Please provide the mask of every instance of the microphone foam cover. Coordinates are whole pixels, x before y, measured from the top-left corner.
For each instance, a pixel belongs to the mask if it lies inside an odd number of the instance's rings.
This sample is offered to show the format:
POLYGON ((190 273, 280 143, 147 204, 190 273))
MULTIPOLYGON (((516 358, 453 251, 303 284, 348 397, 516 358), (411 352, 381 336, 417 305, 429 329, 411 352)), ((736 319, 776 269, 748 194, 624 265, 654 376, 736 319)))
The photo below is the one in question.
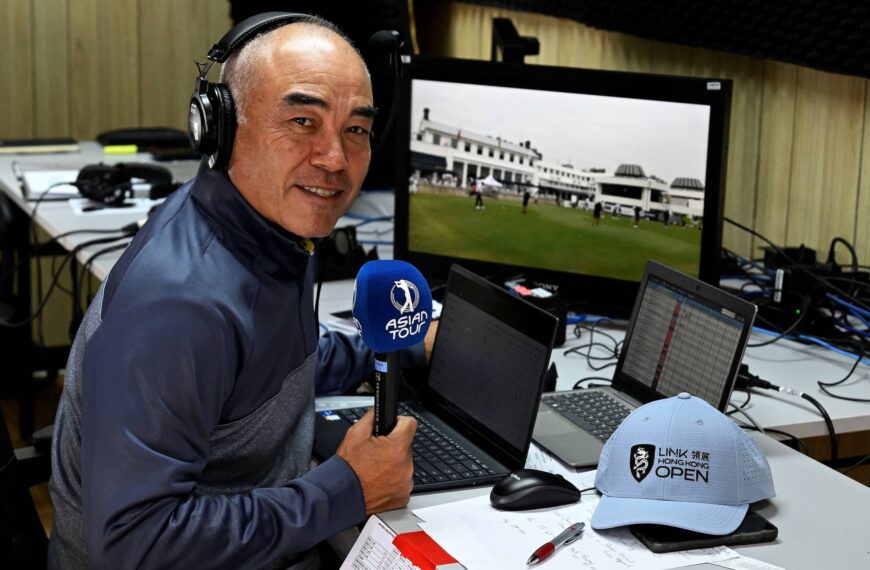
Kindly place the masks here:
POLYGON ((401 47, 402 43, 398 32, 393 30, 380 30, 372 35, 368 41, 368 48, 377 53, 384 54, 388 54, 397 47, 401 47))
POLYGON ((383 353, 391 352, 415 345, 423 341, 431 321, 432 301, 430 288, 420 272, 412 264, 397 260, 377 260, 364 263, 357 276, 354 291, 353 314, 356 325, 366 345, 376 352, 383 353))

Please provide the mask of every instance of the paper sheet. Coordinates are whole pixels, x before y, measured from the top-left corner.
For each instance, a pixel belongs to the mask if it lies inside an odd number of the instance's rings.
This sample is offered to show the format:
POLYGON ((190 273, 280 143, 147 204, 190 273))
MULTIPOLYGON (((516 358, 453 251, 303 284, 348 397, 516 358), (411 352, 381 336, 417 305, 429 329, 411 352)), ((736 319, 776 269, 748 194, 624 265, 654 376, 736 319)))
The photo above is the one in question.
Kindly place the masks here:
MULTIPOLYGON (((53 184, 58 184, 66 182, 76 182, 79 170, 37 170, 23 172, 23 179, 24 185, 27 191, 27 197, 31 199, 37 199, 53 184)), ((74 197, 79 196, 79 191, 75 186, 67 185, 62 185, 50 189, 46 195, 49 197, 74 197)))
POLYGON ((736 558, 714 562, 715 565, 723 568, 727 568, 731 570, 785 570, 784 568, 777 566, 745 556, 739 556, 736 558))
MULTIPOLYGON (((634 568, 646 570, 673 568, 738 557, 737 553, 726 547, 720 547, 663 554, 653 553, 632 536, 627 528, 598 531, 591 529, 589 522, 599 500, 595 493, 586 493, 579 503, 553 509, 517 512, 497 511, 491 507, 487 496, 414 510, 414 514, 424 520, 419 526, 470 570, 488 570, 492 568, 526 570, 526 561, 533 551, 573 523, 586 522, 586 528, 582 537, 575 543, 561 549, 546 562, 548 570, 586 568, 590 570, 601 568, 634 568)), ((593 487, 595 472, 565 475, 579 488, 593 487)))
MULTIPOLYGON (((576 471, 565 466, 551 455, 540 449, 535 443, 529 447, 525 467, 531 469, 536 469, 560 475, 564 477, 569 478, 579 475, 576 471)), ((592 487, 590 484, 580 488, 592 487)))
POLYGON ((356 542, 342 565, 340 570, 413 570, 417 568, 407 560, 391 542, 397 534, 377 516, 371 516, 368 520, 356 542))

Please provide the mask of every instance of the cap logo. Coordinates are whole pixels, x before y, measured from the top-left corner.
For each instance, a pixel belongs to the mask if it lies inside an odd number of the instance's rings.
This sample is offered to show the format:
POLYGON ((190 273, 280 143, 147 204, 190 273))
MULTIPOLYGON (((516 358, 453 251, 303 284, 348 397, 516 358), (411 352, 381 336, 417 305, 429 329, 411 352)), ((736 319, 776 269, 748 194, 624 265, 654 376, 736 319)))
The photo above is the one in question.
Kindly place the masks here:
POLYGON ((420 294, 416 285, 409 280, 401 279, 396 281, 390 291, 390 299, 392 304, 401 314, 410 313, 414 311, 419 303, 420 299, 420 294), (402 292, 403 301, 399 302, 396 295, 397 289, 402 292))
POLYGON ((632 475, 637 482, 641 482, 650 472, 651 466, 655 458, 656 446, 649 444, 632 445, 630 452, 630 470, 632 475))

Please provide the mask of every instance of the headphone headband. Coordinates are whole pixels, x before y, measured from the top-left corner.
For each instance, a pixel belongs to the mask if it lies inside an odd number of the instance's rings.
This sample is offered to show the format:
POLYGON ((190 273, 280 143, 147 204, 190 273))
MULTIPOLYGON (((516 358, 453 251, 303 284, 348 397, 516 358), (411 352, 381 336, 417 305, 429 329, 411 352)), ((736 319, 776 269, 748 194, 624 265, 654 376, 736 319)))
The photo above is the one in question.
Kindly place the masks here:
POLYGON ((305 14, 273 11, 260 14, 247 18, 228 31, 209 51, 207 56, 209 60, 219 63, 224 63, 231 53, 257 34, 263 32, 310 17, 305 14))
POLYGON ((199 71, 190 101, 188 123, 188 136, 194 150, 208 156, 209 165, 213 168, 220 168, 228 164, 232 149, 236 127, 236 112, 230 88, 221 83, 210 83, 207 79, 208 72, 214 63, 224 63, 232 53, 239 49, 258 34, 311 17, 304 14, 285 12, 267 12, 247 18, 229 30, 209 51, 207 55, 209 62, 202 64, 195 62, 199 71))

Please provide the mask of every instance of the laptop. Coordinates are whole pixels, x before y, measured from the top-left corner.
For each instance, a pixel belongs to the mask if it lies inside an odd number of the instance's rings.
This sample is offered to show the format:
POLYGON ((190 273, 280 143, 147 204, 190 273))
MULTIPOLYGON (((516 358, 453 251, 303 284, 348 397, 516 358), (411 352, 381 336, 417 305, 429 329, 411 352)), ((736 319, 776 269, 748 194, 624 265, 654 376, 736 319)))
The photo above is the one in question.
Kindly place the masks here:
POLYGON ((756 313, 756 306, 710 285, 650 260, 641 282, 624 341, 610 386, 544 394, 538 413, 533 437, 535 442, 565 463, 575 467, 596 466, 603 445, 625 417, 635 408, 651 401, 687 392, 706 401, 723 412, 727 406, 756 313))
MULTIPOLYGON (((512 471, 524 467, 558 322, 556 317, 454 263, 448 276, 438 332, 431 357, 428 379, 419 402, 401 402, 399 413, 417 417, 418 427, 412 450, 415 468, 413 493, 491 484, 512 471)), ((318 411, 315 417, 314 456, 323 460, 334 454, 349 427, 367 408, 318 411)))

